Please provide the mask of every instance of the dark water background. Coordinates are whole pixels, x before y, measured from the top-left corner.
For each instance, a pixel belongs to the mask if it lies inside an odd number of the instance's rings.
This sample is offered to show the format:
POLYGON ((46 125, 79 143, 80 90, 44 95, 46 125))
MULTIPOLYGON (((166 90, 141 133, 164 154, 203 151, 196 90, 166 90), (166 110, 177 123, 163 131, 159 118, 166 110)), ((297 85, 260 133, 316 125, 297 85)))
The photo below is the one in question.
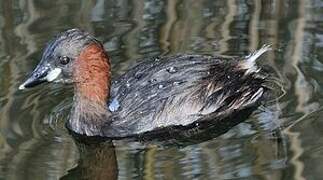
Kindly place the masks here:
POLYGON ((0 0, 0 179, 18 180, 58 179, 64 176, 65 179, 78 179, 82 176, 92 179, 174 179, 232 179, 236 178, 255 179, 323 179, 323 114, 322 109, 323 99, 323 2, 318 0, 218 0, 122 0, 74 1, 60 0, 56 1, 34 0, 0 0), (72 100, 71 89, 60 85, 45 85, 23 92, 17 90, 18 86, 37 63, 46 42, 59 32, 75 26, 93 33, 98 39, 102 40, 112 59, 114 77, 122 73, 140 57, 185 53, 245 55, 267 42, 275 48, 260 60, 259 64, 269 66, 276 72, 278 81, 282 84, 279 97, 262 107, 244 122, 232 128, 228 132, 210 140, 180 147, 176 145, 171 146, 145 145, 134 142, 119 141, 114 143, 114 148, 108 143, 76 146, 72 138, 63 126, 72 100))

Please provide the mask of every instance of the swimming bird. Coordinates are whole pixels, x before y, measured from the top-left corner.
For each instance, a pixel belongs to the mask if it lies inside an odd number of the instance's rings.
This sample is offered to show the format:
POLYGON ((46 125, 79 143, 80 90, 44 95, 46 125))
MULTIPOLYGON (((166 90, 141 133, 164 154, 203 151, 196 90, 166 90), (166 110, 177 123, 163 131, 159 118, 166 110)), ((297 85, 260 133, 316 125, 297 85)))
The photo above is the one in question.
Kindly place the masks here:
POLYGON ((51 82, 72 84, 74 89, 73 103, 70 116, 67 122, 67 126, 71 131, 81 135, 119 138, 135 136, 156 131, 195 126, 204 123, 210 123, 214 121, 220 121, 234 115, 238 116, 242 111, 252 108, 257 107, 262 100, 267 89, 264 84, 268 75, 261 70, 256 64, 256 60, 264 53, 271 49, 270 46, 266 45, 247 56, 241 57, 182 54, 175 55, 144 58, 139 63, 119 77, 112 80, 110 59, 101 42, 87 32, 77 29, 71 29, 57 35, 53 40, 49 42, 44 51, 40 62, 27 80, 20 85, 19 89, 31 88, 44 82, 51 82))

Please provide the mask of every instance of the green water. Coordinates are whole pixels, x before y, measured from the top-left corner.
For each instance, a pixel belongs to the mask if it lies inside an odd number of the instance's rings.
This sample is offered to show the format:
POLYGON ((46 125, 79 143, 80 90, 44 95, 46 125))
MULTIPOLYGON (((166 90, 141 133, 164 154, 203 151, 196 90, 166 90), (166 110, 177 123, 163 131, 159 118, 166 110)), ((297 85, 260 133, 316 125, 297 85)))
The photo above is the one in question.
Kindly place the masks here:
POLYGON ((230 179, 238 178, 251 179, 318 179, 323 178, 323 120, 322 102, 323 75, 323 2, 316 0, 222 0, 170 0, 166 1, 150 0, 124 0, 72 1, 60 0, 56 1, 34 0, 0 0, 0 179, 18 180, 69 179, 80 179, 84 177, 91 179, 230 179), (26 91, 18 91, 18 87, 39 61, 43 47, 58 32, 74 27, 78 27, 90 32, 103 42, 111 57, 114 77, 124 72, 140 57, 181 53, 209 54, 245 55, 266 43, 271 45, 275 49, 260 59, 259 65, 271 67, 282 87, 276 90, 278 95, 271 102, 257 110, 251 117, 218 137, 184 146, 163 146, 123 141, 113 142, 114 148, 110 143, 83 145, 76 145, 64 126, 72 99, 71 88, 55 84, 45 85, 26 91))

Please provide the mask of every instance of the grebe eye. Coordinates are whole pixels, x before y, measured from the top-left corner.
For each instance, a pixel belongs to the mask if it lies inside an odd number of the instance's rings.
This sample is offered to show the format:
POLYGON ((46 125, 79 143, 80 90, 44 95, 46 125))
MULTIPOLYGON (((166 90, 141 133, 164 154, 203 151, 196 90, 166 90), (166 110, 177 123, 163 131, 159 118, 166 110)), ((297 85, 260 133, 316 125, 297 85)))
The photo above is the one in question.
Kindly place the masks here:
POLYGON ((70 62, 70 58, 66 56, 61 56, 60 58, 59 56, 60 63, 63 65, 65 65, 69 63, 70 62))

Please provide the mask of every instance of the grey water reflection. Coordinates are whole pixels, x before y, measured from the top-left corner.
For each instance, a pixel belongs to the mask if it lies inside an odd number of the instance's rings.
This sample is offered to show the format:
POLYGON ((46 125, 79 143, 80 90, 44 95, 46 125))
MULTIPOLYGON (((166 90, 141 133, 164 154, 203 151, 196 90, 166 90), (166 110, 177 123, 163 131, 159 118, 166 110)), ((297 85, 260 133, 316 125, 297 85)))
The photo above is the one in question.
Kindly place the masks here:
POLYGON ((31 0, 0 0, 0 163, 0 179, 57 179, 61 178, 78 179, 85 173, 97 175, 98 179, 109 174, 100 174, 98 170, 106 168, 112 178, 125 179, 231 179, 235 178, 258 179, 319 179, 323 176, 322 167, 323 154, 322 111, 323 32, 323 2, 316 0, 303 1, 257 0, 229 0, 225 1, 205 0, 135 0, 59 1, 31 0), (114 77, 126 71, 128 67, 135 63, 135 59, 148 56, 184 53, 245 55, 265 43, 272 44, 274 50, 261 60, 260 65, 271 67, 282 87, 276 88, 278 98, 272 100, 258 110, 247 120, 234 127, 227 132, 210 140, 181 147, 173 146, 142 145, 141 143, 117 141, 113 142, 114 146, 94 147, 77 146, 64 127, 64 121, 68 115, 71 102, 71 88, 59 85, 43 86, 24 92, 17 91, 18 85, 37 63, 44 45, 52 36, 61 31, 72 27, 77 27, 87 30, 103 41, 112 59, 114 77), (96 156, 97 152, 108 156, 96 156), (101 157, 101 164, 96 162, 101 157))

